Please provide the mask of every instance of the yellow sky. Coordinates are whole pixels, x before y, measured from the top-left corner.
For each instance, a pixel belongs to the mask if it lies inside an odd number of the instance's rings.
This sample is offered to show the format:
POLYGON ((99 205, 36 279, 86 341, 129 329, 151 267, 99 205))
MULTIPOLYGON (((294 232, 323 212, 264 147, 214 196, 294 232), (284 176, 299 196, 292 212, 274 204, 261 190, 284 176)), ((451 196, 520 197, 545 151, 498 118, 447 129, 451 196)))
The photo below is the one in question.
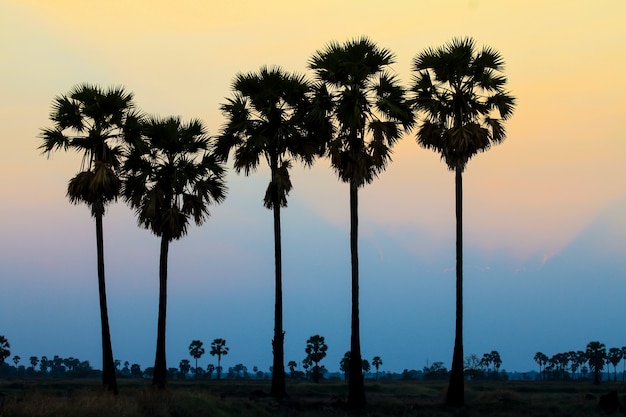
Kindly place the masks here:
MULTIPOLYGON (((422 48, 439 45, 454 36, 473 36, 479 44, 487 44, 499 50, 505 58, 511 91, 519 99, 516 113, 507 125, 508 137, 504 143, 470 162, 465 178, 466 238, 487 248, 507 248, 527 254, 535 251, 556 252, 626 191, 626 137, 621 121, 626 104, 626 32, 622 20, 626 13, 626 3, 619 1, 393 1, 208 1, 65 1, 0 0, 3 65, 0 69, 0 84, 4 97, 1 136, 11 153, 1 157, 2 173, 33 178, 45 171, 48 185, 40 194, 21 190, 13 183, 2 182, 2 192, 24 193, 23 202, 55 197, 77 163, 74 156, 55 156, 56 163, 47 162, 34 151, 38 129, 49 124, 47 118, 51 99, 82 80, 104 85, 122 84, 135 93, 139 105, 147 112, 203 118, 212 134, 217 132, 223 120, 217 107, 229 93, 230 81, 238 71, 253 71, 265 64, 275 64, 304 73, 308 57, 327 42, 365 35, 396 53, 397 61, 393 68, 405 83, 410 81, 410 61, 422 48)), ((435 155, 418 148, 410 137, 397 147, 393 165, 363 195, 362 216, 392 229, 409 225, 446 240, 453 232, 453 177, 435 155)), ((336 224, 345 224, 347 201, 330 204, 343 198, 346 191, 322 162, 315 171, 298 173, 294 194, 336 224)))

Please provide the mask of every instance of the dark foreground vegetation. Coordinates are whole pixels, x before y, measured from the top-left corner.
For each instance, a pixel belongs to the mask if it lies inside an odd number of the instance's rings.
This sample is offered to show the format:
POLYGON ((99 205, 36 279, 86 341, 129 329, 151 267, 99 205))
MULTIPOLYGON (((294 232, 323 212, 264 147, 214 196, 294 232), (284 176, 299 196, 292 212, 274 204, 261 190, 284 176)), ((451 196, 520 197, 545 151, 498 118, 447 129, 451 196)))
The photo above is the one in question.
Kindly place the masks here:
POLYGON ((466 405, 460 409, 443 406, 447 383, 443 381, 379 381, 366 384, 368 402, 366 410, 350 412, 347 407, 347 385, 340 381, 326 381, 322 383, 298 382, 288 385, 289 397, 281 401, 269 398, 270 380, 208 381, 172 381, 165 391, 155 390, 147 380, 120 380, 120 395, 115 396, 103 391, 100 379, 70 380, 31 379, 0 382, 0 390, 4 395, 4 406, 0 414, 4 417, 49 416, 131 417, 148 416, 166 417, 197 416, 237 417, 258 416, 301 416, 305 417, 328 416, 506 416, 606 416, 608 411, 615 415, 624 415, 624 409, 606 410, 599 406, 602 396, 616 390, 620 404, 626 404, 626 384, 617 382, 594 385, 588 381, 576 383, 525 381, 487 381, 466 383, 466 405))

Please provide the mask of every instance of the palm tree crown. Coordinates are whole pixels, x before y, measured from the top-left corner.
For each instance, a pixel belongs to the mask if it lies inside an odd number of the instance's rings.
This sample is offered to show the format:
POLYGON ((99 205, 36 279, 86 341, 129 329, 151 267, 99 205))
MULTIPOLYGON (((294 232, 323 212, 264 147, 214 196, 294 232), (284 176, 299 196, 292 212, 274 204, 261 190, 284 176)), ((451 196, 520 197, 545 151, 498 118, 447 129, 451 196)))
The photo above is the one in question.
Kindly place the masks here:
POLYGON ((277 203, 280 207, 286 207, 287 203, 286 197, 292 187, 288 170, 291 166, 291 158, 300 160, 311 165, 318 150, 318 145, 311 130, 307 128, 310 119, 307 113, 311 106, 308 97, 311 87, 303 76, 285 73, 282 69, 262 67, 258 73, 237 74, 233 84, 234 97, 227 99, 227 103, 221 106, 221 110, 228 119, 216 143, 215 153, 225 160, 234 148, 234 167, 237 172, 243 171, 247 175, 256 170, 263 157, 272 171, 272 178, 265 193, 264 206, 270 209, 277 203))
POLYGON ((395 75, 388 70, 388 66, 394 63, 394 55, 390 50, 378 47, 371 39, 364 37, 341 44, 333 42, 329 43, 324 50, 316 52, 309 62, 309 66, 326 89, 320 88, 320 92, 325 93, 319 101, 330 111, 329 115, 334 119, 336 130, 328 145, 327 152, 340 179, 345 182, 355 182, 358 187, 372 182, 375 177, 386 168, 391 156, 391 148, 414 123, 414 118, 410 107, 404 98, 404 91, 395 75))
POLYGON ((135 209, 139 224, 150 230, 156 235, 171 240, 179 239, 187 234, 189 224, 191 219, 199 226, 210 216, 209 205, 221 203, 225 198, 224 169, 215 156, 211 153, 210 141, 202 124, 198 119, 183 124, 180 119, 175 117, 164 119, 153 117, 146 120, 142 130, 144 141, 136 142, 125 163, 126 179, 122 192, 124 199, 135 209))
POLYGON ((447 44, 436 49, 428 48, 416 56, 413 62, 413 68, 417 73, 414 77, 412 91, 414 95, 412 102, 416 110, 423 113, 426 117, 418 131, 418 142, 422 147, 439 152, 450 169, 460 168, 462 172, 469 159, 477 153, 488 150, 492 144, 496 144, 505 139, 506 134, 503 123, 513 114, 515 99, 504 89, 507 79, 502 73, 504 69, 504 62, 499 52, 489 47, 483 47, 480 51, 476 51, 474 39, 468 38, 456 38, 447 44), (499 118, 492 117, 498 112, 499 118))
POLYGON ((75 87, 68 95, 55 97, 50 118, 55 124, 54 128, 41 129, 43 142, 39 149, 48 154, 56 150, 73 150, 82 154, 83 158, 80 172, 68 184, 67 196, 73 204, 83 202, 91 206, 92 215, 103 214, 106 204, 116 199, 119 194, 121 183, 118 174, 122 152, 121 142, 125 137, 137 135, 139 130, 138 116, 134 110, 133 95, 120 87, 114 87, 104 90, 98 86, 82 84, 75 87))

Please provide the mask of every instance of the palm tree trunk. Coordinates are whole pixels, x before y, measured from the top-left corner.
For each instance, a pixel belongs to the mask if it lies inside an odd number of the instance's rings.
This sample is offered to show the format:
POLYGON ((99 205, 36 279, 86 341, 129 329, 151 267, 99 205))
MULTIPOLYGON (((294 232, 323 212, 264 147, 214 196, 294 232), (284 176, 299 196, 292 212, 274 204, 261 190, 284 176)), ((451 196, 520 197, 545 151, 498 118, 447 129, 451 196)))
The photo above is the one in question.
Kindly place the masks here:
POLYGON ((107 390, 113 392, 116 396, 118 393, 118 389, 116 380, 115 369, 109 325, 107 304, 106 295, 103 240, 103 214, 99 212, 95 214, 96 226, 97 252, 97 266, 98 278, 99 298, 101 321, 102 345, 103 371, 103 385, 107 390))
POLYGON ((352 284, 352 300, 351 333, 348 387, 348 406, 353 409, 363 408, 366 404, 362 367, 360 342, 359 301, 359 280, 358 257, 358 185, 354 180, 350 180, 350 236, 351 258, 352 284))
POLYGON ((273 364, 271 388, 270 393, 271 397, 280 399, 286 397, 284 358, 284 342, 283 319, 282 292, 282 260, 281 237, 280 208, 280 203, 276 195, 274 199, 273 207, 274 223, 275 261, 275 321, 274 338, 272 342, 273 354, 273 364))
POLYGON ((448 389, 445 404, 449 406, 460 407, 464 406, 464 383, 463 360, 463 283, 462 222, 462 167, 458 164, 455 170, 456 221, 456 316, 455 339, 452 364, 448 389))
POLYGON ((165 389, 167 382, 166 347, 166 317, 167 295, 167 267, 168 261, 169 239, 165 236, 161 236, 160 258, 159 273, 159 298, 156 353, 153 378, 152 384, 156 386, 160 389, 165 389))

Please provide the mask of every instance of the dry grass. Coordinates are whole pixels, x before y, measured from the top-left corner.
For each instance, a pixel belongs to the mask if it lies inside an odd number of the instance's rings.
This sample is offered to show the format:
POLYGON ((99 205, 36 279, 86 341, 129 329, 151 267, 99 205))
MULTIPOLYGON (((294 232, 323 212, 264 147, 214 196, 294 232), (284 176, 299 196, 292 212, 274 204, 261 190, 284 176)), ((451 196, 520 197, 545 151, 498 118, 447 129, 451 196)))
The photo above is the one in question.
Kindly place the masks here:
POLYGON ((406 417, 410 416, 437 417, 493 416, 511 417, 524 416, 567 417, 606 416, 597 406, 599 396, 611 390, 617 390, 624 404, 625 384, 608 384, 597 387, 586 383, 544 383, 540 382, 508 383, 467 383, 466 408, 450 409, 442 405, 446 387, 446 382, 410 382, 392 381, 370 382, 366 383, 368 407, 360 412, 349 412, 345 406, 346 383, 336 381, 317 384, 301 382, 288 385, 289 399, 280 402, 267 398, 248 399, 253 390, 269 391, 269 381, 206 381, 172 382, 166 391, 153 390, 148 381, 120 381, 120 395, 114 396, 102 391, 98 381, 84 381, 27 380, 0 382, 0 391, 5 393, 4 411, 0 411, 0 417, 46 417, 51 416, 88 417, 230 417, 275 416, 282 417, 359 416, 368 417, 406 417))

